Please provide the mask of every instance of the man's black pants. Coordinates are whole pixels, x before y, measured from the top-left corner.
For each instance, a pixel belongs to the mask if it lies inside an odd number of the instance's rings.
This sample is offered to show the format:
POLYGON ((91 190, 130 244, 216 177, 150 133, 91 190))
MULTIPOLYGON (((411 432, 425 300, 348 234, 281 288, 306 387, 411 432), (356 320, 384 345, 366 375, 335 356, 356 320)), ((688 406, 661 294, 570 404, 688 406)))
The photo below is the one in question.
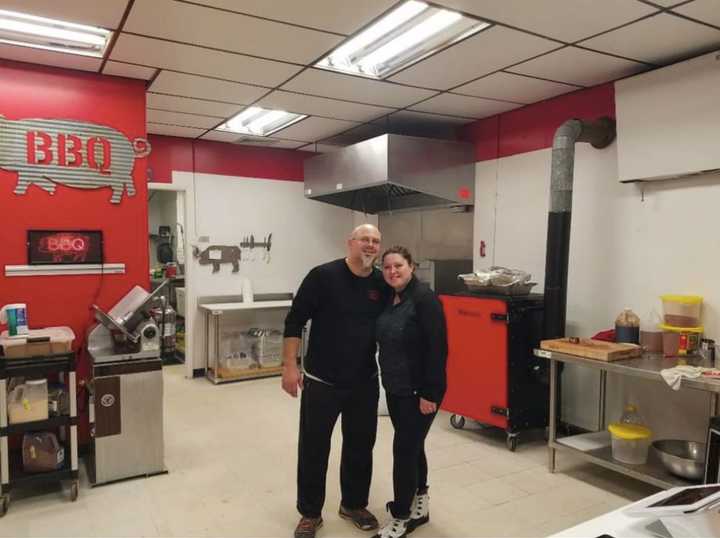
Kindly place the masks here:
POLYGON ((340 472, 342 504, 347 509, 365 508, 368 504, 373 461, 372 453, 376 438, 379 389, 377 377, 356 388, 344 389, 335 387, 305 377, 301 400, 297 481, 298 485, 297 509, 302 516, 315 518, 320 517, 325 499, 326 479, 332 432, 339 415, 341 415, 343 440, 340 472))
POLYGON ((394 500, 391 506, 392 515, 397 518, 404 519, 409 518, 411 505, 414 497, 418 491, 427 489, 428 466, 424 448, 425 440, 437 412, 424 416, 419 410, 419 396, 398 396, 387 394, 388 409, 395 432, 393 443, 393 478, 394 500))

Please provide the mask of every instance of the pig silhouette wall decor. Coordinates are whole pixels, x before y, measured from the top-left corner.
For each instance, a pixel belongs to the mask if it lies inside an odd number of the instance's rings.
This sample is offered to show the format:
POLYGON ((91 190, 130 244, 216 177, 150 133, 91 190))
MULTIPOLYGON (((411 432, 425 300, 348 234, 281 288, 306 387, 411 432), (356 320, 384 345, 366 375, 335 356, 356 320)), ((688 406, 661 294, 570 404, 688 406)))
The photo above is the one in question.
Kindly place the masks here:
POLYGON ((240 260, 255 262, 253 252, 256 249, 262 249, 262 260, 270 264, 270 252, 272 244, 272 232, 262 242, 256 241, 254 235, 245 236, 238 246, 232 245, 211 245, 201 250, 198 246, 193 247, 193 255, 198 261, 200 265, 212 265, 213 268, 212 273, 219 272, 221 264, 229 263, 232 264, 232 273, 238 273, 240 260))
POLYGON ((81 189, 95 189, 109 187, 112 191, 110 201, 115 204, 120 203, 123 193, 133 197, 136 193, 132 175, 136 158, 146 157, 150 152, 150 146, 146 139, 138 138, 131 141, 120 131, 103 125, 72 120, 36 119, 8 120, 0 114, 0 169, 17 173, 17 183, 14 190, 15 195, 24 195, 33 183, 52 195, 58 184, 81 189))

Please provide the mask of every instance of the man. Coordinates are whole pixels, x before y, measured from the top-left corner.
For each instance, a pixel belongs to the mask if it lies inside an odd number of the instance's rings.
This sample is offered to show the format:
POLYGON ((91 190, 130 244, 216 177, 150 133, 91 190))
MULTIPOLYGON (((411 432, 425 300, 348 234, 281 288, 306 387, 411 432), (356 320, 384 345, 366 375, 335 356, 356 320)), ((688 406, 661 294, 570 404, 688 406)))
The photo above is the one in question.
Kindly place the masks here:
POLYGON ((348 257, 318 266, 311 270, 302 282, 285 322, 282 388, 294 398, 302 387, 300 416, 297 485, 297 508, 302 517, 295 530, 294 538, 313 538, 323 522, 321 514, 325 498, 326 477, 332 432, 338 417, 342 414, 341 501, 338 514, 363 530, 375 530, 378 526, 377 519, 367 509, 372 469, 372 452, 376 438, 378 397, 379 393, 375 355, 376 351, 375 324, 389 296, 389 289, 373 263, 379 254, 381 237, 376 226, 365 224, 354 229, 347 242, 348 257), (312 319, 308 350, 304 362, 304 376, 299 370, 297 363, 302 328, 312 319))

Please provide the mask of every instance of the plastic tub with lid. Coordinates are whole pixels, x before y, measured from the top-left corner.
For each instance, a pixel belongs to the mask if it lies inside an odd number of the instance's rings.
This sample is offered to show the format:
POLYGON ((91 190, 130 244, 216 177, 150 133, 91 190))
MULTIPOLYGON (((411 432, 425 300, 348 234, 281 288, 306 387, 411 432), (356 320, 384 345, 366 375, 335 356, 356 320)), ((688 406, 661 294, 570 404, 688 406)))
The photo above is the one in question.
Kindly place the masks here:
POLYGON ((611 434, 612 454, 613 458, 623 463, 636 465, 646 463, 650 444, 651 434, 651 430, 645 426, 637 424, 615 423, 611 423, 608 427, 611 434))
POLYGON ((663 305, 664 321, 666 325, 677 327, 697 327, 701 325, 701 313, 703 297, 694 295, 663 295, 661 298, 663 305))
POLYGON ((71 351, 75 336, 71 328, 67 327, 49 327, 42 329, 31 329, 28 334, 21 337, 10 337, 5 330, 0 335, 0 347, 2 347, 3 355, 6 359, 23 358, 67 353, 71 351))

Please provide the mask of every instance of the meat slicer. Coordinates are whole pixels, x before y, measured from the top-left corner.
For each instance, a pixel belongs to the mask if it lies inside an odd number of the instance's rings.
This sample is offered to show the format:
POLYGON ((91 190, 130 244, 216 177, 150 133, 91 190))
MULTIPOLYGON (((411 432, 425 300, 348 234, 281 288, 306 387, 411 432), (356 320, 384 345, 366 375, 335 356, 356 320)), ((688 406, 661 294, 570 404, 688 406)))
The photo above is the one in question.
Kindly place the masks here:
POLYGON ((159 357, 161 350, 161 331, 151 315, 150 310, 162 296, 167 280, 150 293, 137 285, 127 294, 107 313, 96 305, 92 306, 98 323, 91 328, 88 337, 88 350, 94 363, 115 362, 159 357))

